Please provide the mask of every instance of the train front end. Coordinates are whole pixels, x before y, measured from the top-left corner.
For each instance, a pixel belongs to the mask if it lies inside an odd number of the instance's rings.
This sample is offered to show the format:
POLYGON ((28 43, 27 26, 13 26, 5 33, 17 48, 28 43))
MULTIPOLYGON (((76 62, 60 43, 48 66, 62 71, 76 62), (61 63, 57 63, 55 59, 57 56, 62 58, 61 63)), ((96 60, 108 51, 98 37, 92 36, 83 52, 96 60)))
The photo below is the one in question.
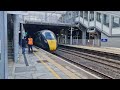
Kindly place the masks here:
POLYGON ((55 51, 57 48, 57 44, 56 40, 47 40, 49 47, 50 52, 51 51, 55 51))
POLYGON ((43 36, 44 35, 49 47, 49 51, 54 52, 57 48, 57 41, 55 36, 54 33, 48 30, 47 30, 43 32, 43 36))

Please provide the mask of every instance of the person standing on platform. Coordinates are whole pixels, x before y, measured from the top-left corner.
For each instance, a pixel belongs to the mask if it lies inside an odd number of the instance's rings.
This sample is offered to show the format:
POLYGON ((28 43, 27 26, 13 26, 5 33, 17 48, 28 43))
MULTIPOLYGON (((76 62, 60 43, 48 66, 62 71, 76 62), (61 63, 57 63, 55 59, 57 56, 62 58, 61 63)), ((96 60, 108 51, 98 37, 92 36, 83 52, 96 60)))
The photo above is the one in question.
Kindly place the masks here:
POLYGON ((26 40, 25 36, 22 40, 22 54, 25 54, 26 42, 26 40))
POLYGON ((33 43, 33 38, 30 36, 29 35, 28 42, 28 53, 33 52, 33 47, 32 49, 33 43), (31 50, 30 51, 30 49, 31 49, 31 50))

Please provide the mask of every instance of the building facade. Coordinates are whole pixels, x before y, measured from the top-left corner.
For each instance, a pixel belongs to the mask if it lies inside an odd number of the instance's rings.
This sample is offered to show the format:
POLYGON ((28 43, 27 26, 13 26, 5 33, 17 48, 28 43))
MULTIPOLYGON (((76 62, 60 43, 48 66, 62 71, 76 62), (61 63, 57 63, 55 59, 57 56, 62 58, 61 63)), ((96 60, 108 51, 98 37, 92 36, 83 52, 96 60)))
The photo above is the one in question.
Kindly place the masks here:
POLYGON ((106 46, 111 47, 120 47, 119 42, 120 44, 119 38, 120 40, 120 11, 67 11, 62 18, 64 18, 63 22, 77 23, 81 24, 79 26, 80 29, 81 27, 81 25, 87 29, 87 30, 84 31, 87 33, 89 33, 89 38, 92 34, 94 36, 94 40, 92 41, 97 42, 97 46, 101 46, 106 47, 106 46))

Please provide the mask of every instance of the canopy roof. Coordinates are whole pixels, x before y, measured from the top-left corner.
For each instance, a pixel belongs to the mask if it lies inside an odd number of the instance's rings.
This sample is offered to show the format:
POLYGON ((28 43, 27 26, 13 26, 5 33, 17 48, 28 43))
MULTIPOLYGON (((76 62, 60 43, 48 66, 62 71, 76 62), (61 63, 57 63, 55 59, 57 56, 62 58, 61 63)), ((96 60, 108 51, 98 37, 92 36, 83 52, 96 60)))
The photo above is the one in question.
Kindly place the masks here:
POLYGON ((27 17, 28 19, 33 21, 34 20, 38 21, 38 20, 42 21, 53 22, 57 22, 61 16, 62 15, 66 13, 66 11, 28 11, 28 13, 27 11, 28 15, 24 17, 27 17))
POLYGON ((45 13, 58 14, 65 14, 67 12, 65 11, 28 11, 28 13, 45 13))

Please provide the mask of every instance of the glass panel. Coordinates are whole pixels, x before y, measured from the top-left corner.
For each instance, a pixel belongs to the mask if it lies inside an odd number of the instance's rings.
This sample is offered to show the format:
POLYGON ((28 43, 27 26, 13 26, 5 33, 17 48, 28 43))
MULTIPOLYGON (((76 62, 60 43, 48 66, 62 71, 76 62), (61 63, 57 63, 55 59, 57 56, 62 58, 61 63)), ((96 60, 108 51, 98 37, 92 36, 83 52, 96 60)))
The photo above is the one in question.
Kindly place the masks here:
POLYGON ((103 24, 107 26, 108 28, 109 26, 109 15, 104 14, 103 17, 103 24))
POLYGON ((79 13, 79 11, 75 11, 75 17, 78 17, 79 13))
POLYGON ((70 20, 71 18, 71 12, 69 12, 69 16, 68 16, 70 20))
POLYGON ((97 19, 95 19, 99 22, 101 22, 101 13, 98 13, 97 11, 97 19))
POLYGON ((80 16, 83 17, 83 11, 80 11, 80 16))
POLYGON ((94 21, 94 11, 90 11, 90 21, 94 21))
POLYGON ((103 31, 104 31, 109 34, 110 33, 109 22, 109 15, 103 14, 103 31))
POLYGON ((120 18, 118 17, 113 17, 113 28, 120 27, 120 18))
POLYGON ((85 11, 84 18, 86 20, 88 20, 88 11, 85 11))
POLYGON ((113 16, 112 20, 113 18, 113 24, 112 22, 113 25, 112 30, 112 34, 120 34, 120 18, 118 17, 113 16))

